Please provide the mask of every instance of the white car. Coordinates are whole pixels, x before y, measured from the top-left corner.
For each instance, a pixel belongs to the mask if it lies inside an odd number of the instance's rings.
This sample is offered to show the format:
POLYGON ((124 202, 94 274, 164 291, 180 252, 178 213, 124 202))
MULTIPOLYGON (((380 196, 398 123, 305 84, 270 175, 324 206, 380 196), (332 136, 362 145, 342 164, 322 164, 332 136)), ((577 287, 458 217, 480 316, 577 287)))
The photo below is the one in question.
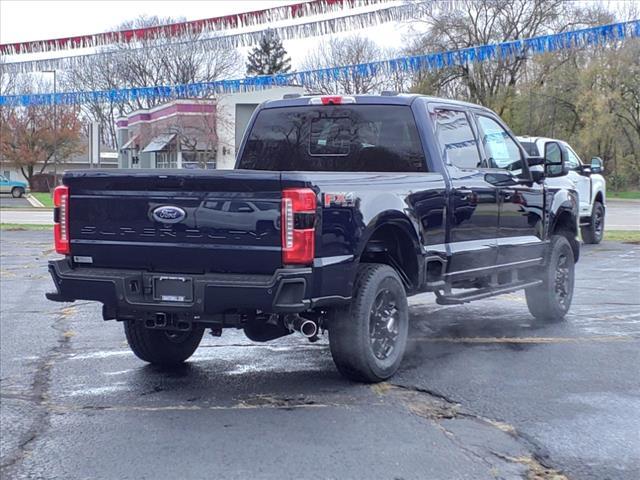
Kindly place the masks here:
POLYGON ((553 149, 561 151, 568 169, 567 175, 545 179, 545 184, 552 186, 566 186, 569 181, 572 187, 577 191, 580 205, 580 224, 583 241, 589 244, 596 244, 601 242, 604 234, 606 199, 606 181, 601 174, 603 170, 603 161, 598 157, 593 157, 590 165, 585 165, 569 144, 561 140, 542 137, 521 136, 517 138, 530 156, 547 157, 547 152, 553 149))

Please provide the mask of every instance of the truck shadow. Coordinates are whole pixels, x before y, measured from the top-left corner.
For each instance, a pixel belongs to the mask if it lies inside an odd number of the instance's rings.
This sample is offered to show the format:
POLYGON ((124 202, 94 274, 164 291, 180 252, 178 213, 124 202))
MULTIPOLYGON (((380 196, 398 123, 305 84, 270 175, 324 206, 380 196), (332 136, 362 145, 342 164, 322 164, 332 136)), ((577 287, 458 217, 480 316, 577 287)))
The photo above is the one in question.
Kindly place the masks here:
POLYGON ((407 350, 402 368, 407 369, 427 367, 430 362, 450 356, 462 354, 474 349, 503 349, 513 351, 527 351, 541 344, 553 342, 553 337, 562 332, 567 333, 566 323, 538 324, 529 313, 523 295, 512 295, 497 299, 493 299, 460 306, 444 307, 429 303, 414 304, 410 306, 410 330, 407 350))
MULTIPOLYGON (((316 344, 309 344, 303 337, 291 336, 264 344, 232 341, 241 339, 243 335, 237 331, 238 338, 207 339, 189 362, 177 368, 163 368, 146 365, 134 369, 127 382, 141 401, 157 399, 163 402, 179 402, 189 404, 227 406, 254 406, 263 402, 268 404, 297 405, 307 402, 345 404, 362 394, 363 389, 341 377, 333 364, 326 337, 316 344)), ((521 351, 536 347, 536 338, 546 339, 557 327, 535 325, 526 308, 520 301, 506 302, 485 301, 470 305, 449 308, 426 302, 412 305, 410 309, 411 324, 408 348, 401 370, 406 372, 415 369, 428 368, 434 361, 480 348, 497 348, 521 351)))

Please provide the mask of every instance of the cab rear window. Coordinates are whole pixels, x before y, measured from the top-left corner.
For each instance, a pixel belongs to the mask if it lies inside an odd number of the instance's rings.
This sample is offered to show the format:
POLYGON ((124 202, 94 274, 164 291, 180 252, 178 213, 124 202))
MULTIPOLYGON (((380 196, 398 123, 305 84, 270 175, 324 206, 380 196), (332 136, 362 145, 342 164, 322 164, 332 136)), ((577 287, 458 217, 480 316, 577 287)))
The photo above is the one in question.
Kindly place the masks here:
POLYGON ((238 165, 239 169, 294 171, 426 172, 426 161, 412 112, 408 106, 388 105, 341 105, 333 106, 287 107, 262 110, 258 115, 249 136, 238 165))
POLYGON ((540 156, 539 150, 538 149, 536 143, 532 142, 526 142, 520 141, 521 144, 529 156, 536 156, 534 157, 540 156))

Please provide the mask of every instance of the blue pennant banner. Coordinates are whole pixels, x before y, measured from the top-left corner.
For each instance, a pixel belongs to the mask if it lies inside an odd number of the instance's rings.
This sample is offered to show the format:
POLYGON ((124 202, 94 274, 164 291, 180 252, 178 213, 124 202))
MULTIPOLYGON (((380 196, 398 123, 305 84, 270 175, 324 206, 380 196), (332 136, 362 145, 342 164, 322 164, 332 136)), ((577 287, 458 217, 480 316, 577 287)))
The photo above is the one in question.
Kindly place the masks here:
POLYGON ((334 67, 269 76, 262 76, 169 86, 140 87, 99 91, 92 91, 0 96, 0 106, 22 106, 58 104, 80 104, 101 102, 112 103, 119 103, 148 98, 160 98, 164 99, 206 97, 218 94, 233 93, 293 84, 310 85, 320 79, 336 79, 357 76, 374 76, 382 73, 427 71, 479 62, 540 54, 575 48, 598 47, 610 43, 640 36, 640 20, 631 21, 506 42, 422 55, 408 56, 362 64, 334 67))

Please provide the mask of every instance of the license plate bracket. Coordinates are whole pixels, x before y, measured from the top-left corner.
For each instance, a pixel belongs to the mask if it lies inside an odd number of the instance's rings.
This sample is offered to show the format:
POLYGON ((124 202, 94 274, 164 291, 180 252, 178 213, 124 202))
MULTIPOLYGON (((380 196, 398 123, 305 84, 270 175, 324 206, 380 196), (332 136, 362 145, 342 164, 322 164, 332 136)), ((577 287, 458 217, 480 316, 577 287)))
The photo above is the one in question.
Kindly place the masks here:
POLYGON ((190 277, 168 276, 155 276, 153 279, 153 297, 155 301, 175 302, 184 303, 193 301, 193 281, 190 277))

